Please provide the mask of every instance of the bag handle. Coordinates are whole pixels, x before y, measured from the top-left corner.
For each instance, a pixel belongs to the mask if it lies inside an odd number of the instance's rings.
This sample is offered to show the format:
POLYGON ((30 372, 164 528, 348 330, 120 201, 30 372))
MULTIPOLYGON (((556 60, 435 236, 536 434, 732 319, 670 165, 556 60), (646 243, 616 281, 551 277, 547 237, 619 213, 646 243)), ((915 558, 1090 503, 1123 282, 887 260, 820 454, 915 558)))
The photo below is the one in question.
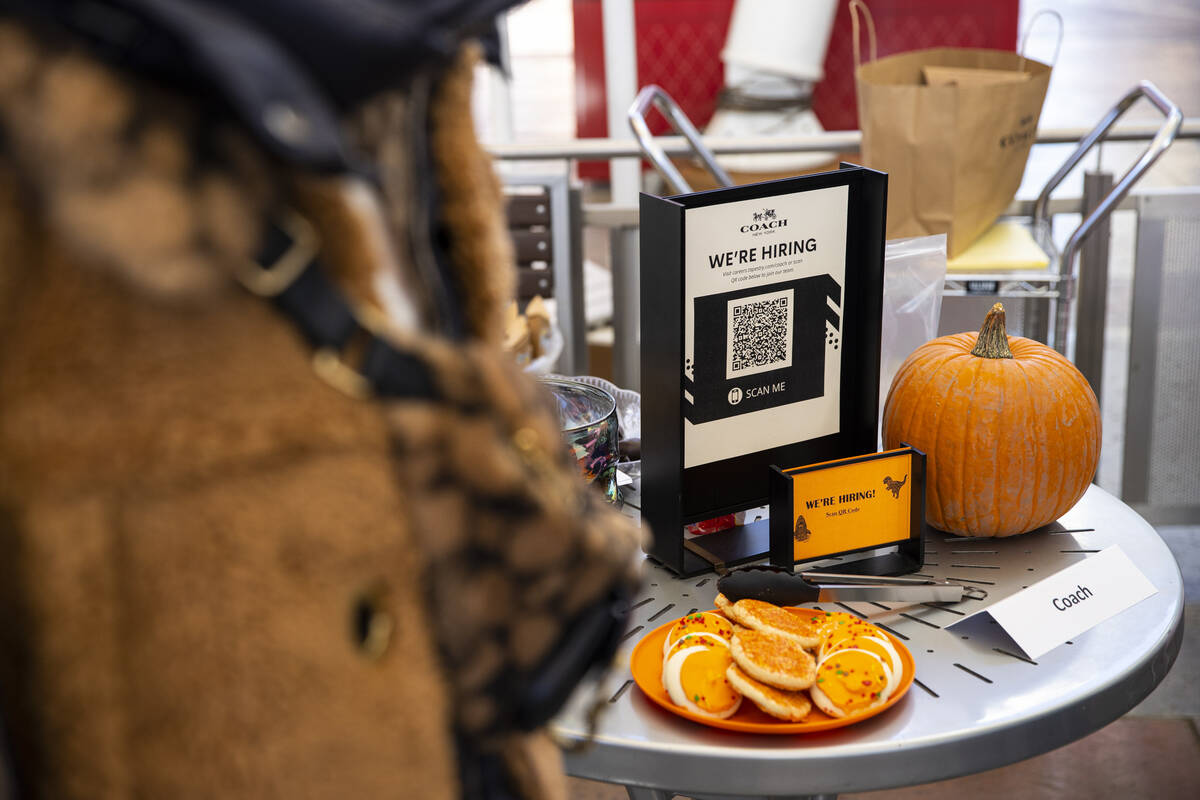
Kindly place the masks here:
POLYGON ((850 13, 852 29, 853 56, 856 68, 862 64, 861 57, 860 41, 859 14, 861 13, 866 23, 870 53, 870 61, 877 61, 877 47, 876 32, 872 14, 863 0, 850 0, 848 6, 850 13))
POLYGON ((695 155, 699 157, 719 185, 723 187, 731 187, 733 182, 727 173, 716 161, 712 153, 702 141, 699 132, 669 94, 657 85, 651 84, 642 88, 628 111, 628 120, 644 154, 678 194, 692 193, 690 185, 670 160, 663 149, 655 140, 646 121, 646 114, 652 104, 657 107, 675 131, 685 137, 695 155))
POLYGON ((1062 42, 1064 37, 1065 27, 1061 14, 1055 10, 1049 9, 1040 9, 1031 19, 1022 35, 1018 51, 1021 61, 1020 71, 1024 71, 1026 58, 1026 46, 1030 35, 1039 18, 1046 16, 1056 20, 1058 24, 1058 34, 1052 59, 1049 63, 1051 67, 1055 66, 1060 53, 1062 42))

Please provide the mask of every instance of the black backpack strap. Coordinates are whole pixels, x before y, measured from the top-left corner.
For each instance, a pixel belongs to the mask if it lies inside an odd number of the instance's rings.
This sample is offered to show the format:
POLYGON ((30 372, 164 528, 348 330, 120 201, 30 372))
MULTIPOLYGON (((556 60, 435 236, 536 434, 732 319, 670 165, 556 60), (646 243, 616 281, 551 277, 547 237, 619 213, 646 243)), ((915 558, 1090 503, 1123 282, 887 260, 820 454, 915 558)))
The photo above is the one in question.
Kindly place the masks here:
POLYGON ((354 397, 397 397, 437 399, 439 394, 428 366, 419 358, 396 347, 367 325, 328 275, 320 261, 317 237, 309 223, 297 214, 289 213, 280 218, 267 220, 257 260, 239 263, 234 276, 252 293, 270 300, 295 326, 313 351, 313 367, 318 376, 339 390, 354 397))

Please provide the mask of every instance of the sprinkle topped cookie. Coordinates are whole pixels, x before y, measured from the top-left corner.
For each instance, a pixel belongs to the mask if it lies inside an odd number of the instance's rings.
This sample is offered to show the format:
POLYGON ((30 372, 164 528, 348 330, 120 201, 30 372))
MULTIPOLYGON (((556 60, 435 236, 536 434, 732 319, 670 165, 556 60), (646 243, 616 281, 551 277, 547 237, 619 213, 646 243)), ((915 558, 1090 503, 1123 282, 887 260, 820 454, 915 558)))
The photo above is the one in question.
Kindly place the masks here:
POLYGON ((706 612, 695 612, 680 619, 669 631, 664 642, 664 655, 668 652, 674 643, 689 633, 706 633, 715 635, 728 641, 733 637, 733 626, 728 620, 717 614, 706 612))
POLYGON ((825 650, 822 657, 827 658, 847 650, 864 650, 878 657, 884 666, 888 668, 890 676, 889 687, 889 693, 897 687, 903 675, 903 664, 897 651, 884 636, 856 635, 841 640, 825 650))
POLYGON ((742 701, 741 695, 733 689, 726 676, 726 672, 732 663, 729 647, 705 641, 699 637, 691 637, 686 641, 682 641, 665 661, 662 679, 663 685, 672 701, 694 713, 717 718, 727 718, 737 711, 742 701), (692 640, 700 643, 689 645, 692 640))
POLYGON ((817 677, 810 691, 813 702, 824 712, 835 717, 843 717, 863 711, 885 702, 891 693, 891 673, 878 656, 865 650, 848 649, 835 652, 823 659, 817 669, 817 677))

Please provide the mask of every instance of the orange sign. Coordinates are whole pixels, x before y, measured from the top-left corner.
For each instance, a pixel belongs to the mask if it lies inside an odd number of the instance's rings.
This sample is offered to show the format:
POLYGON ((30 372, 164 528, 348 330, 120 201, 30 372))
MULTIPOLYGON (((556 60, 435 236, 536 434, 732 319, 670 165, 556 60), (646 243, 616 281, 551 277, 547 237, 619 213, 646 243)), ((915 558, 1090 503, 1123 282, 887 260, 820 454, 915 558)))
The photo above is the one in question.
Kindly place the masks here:
POLYGON ((775 468, 772 476, 771 513, 771 549, 773 562, 794 563, 914 541, 918 542, 918 549, 913 553, 919 561, 919 543, 924 514, 924 455, 909 447, 887 452, 827 462, 787 470, 775 468))

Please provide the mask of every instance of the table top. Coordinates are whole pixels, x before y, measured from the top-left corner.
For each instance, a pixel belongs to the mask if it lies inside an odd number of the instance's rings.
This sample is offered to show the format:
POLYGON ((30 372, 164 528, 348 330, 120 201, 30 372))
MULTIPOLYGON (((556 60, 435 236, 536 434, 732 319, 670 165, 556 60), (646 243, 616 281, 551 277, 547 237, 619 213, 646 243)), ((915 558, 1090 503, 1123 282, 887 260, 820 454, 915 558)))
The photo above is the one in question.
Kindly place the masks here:
MULTIPOLYGON (((915 682, 906 696, 886 713, 852 726, 820 734, 769 736, 721 731, 678 717, 652 704, 632 682, 628 661, 636 641, 659 625, 697 609, 712 609, 716 591, 715 575, 680 579, 647 559, 644 565, 645 583, 613 667, 603 681, 580 687, 551 727, 560 738, 577 742, 587 731, 587 711, 597 695, 607 699, 591 746, 565 758, 569 775, 683 793, 790 796, 874 790, 929 782, 990 769, 1042 753, 1089 734, 1130 710, 1163 679, 1178 653, 1182 634, 1183 586, 1177 563, 1152 526, 1113 496, 1093 484, 1082 500, 1055 525, 1039 532, 1003 539, 968 539, 935 532, 927 543, 923 574, 980 586, 989 592, 987 599, 944 607, 871 603, 809 604, 830 610, 851 610, 902 637, 916 660, 915 682), (1115 543, 1119 545, 1159 592, 1032 662, 998 638, 947 630, 945 626, 1115 543)), ((837 562, 819 562, 818 566, 835 571, 837 562)))

